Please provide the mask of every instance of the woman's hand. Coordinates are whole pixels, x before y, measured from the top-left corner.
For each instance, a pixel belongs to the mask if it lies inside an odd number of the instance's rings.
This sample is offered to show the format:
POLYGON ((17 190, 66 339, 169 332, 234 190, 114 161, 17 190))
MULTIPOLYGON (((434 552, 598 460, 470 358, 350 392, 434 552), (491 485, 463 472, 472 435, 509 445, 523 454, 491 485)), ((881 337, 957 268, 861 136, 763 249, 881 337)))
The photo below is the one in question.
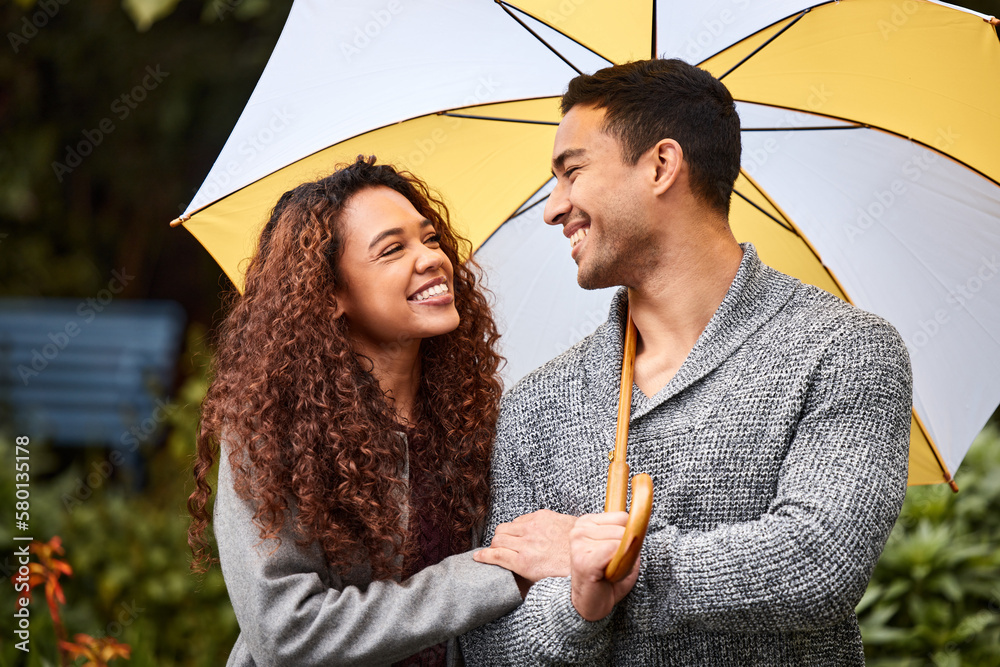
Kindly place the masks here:
POLYGON ((476 561, 498 565, 515 573, 524 596, 531 584, 545 577, 564 577, 570 575, 570 532, 577 520, 575 517, 548 510, 538 510, 498 526, 489 548, 478 551, 472 556, 476 561))
POLYGON ((572 603, 579 614, 588 621, 597 621, 610 614, 614 606, 630 592, 638 577, 639 567, 638 559, 629 574, 617 583, 613 583, 604 578, 604 571, 614 555, 624 534, 628 515, 625 511, 585 515, 577 519, 570 533, 570 547, 572 603))

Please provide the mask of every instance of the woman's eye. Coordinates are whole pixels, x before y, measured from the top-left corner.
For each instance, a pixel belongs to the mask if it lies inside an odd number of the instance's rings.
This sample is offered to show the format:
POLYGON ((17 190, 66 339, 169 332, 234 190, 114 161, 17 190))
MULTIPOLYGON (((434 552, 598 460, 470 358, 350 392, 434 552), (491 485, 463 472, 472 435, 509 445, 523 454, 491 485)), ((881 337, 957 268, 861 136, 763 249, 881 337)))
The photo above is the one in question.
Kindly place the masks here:
POLYGON ((402 244, 395 244, 383 252, 380 256, 383 257, 390 255, 402 250, 402 244))
POLYGON ((440 243, 441 239, 441 237, 440 233, 435 233, 426 240, 427 243, 440 243))

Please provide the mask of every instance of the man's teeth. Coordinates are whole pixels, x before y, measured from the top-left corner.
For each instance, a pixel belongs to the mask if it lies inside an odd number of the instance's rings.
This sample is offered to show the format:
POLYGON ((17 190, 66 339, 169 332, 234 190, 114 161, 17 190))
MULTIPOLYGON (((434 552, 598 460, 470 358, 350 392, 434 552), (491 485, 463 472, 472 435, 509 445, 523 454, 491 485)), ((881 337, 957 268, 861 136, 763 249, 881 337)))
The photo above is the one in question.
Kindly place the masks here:
POLYGON ((418 301, 422 301, 437 295, 448 292, 448 288, 446 284, 442 283, 431 287, 411 297, 411 300, 418 301))
POLYGON ((588 235, 588 228, 580 228, 570 237, 571 247, 574 247, 588 235))

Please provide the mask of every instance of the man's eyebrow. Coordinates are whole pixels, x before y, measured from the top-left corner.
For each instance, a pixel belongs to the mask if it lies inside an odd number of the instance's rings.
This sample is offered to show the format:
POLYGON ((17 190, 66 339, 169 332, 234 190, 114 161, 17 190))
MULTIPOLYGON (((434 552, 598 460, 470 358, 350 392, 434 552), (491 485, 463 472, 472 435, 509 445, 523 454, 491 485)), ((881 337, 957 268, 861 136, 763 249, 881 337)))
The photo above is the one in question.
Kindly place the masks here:
POLYGON ((572 149, 568 149, 564 151, 552 161, 553 168, 552 173, 555 177, 555 171, 562 171, 564 165, 567 160, 585 154, 585 148, 574 148, 572 149))
MULTIPOLYGON (((395 227, 383 231, 374 237, 369 246, 368 251, 372 250, 377 245, 385 239, 390 236, 402 234, 405 231, 401 228, 395 227)), ((421 229, 428 226, 433 226, 434 223, 430 220, 425 218, 420 222, 421 229)))

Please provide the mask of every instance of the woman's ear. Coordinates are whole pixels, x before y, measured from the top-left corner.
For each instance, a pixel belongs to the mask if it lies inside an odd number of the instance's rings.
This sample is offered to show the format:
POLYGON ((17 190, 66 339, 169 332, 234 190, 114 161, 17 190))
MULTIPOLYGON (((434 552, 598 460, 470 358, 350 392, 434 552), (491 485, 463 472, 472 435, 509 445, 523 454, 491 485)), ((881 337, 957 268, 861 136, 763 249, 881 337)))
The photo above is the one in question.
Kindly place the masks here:
POLYGON ((334 313, 334 319, 338 319, 343 316, 346 311, 343 301, 335 295, 331 297, 333 303, 334 313))

